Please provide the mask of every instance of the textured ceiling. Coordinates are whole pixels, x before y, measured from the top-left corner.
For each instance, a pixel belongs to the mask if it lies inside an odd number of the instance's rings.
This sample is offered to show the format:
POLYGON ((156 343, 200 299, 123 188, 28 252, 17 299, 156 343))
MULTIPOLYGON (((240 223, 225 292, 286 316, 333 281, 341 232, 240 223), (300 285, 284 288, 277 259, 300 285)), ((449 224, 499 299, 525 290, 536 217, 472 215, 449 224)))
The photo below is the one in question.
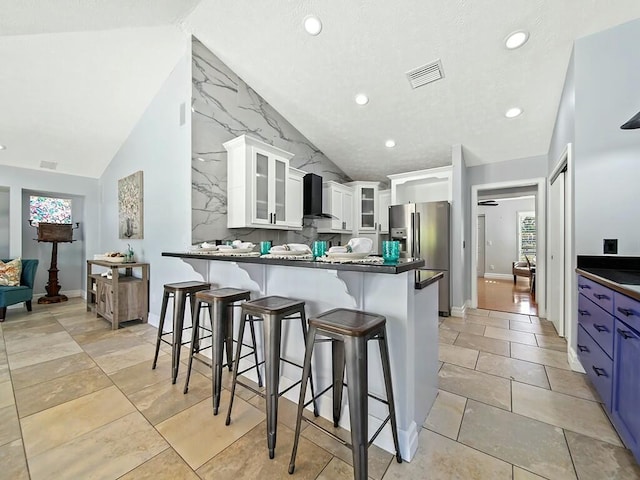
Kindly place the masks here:
POLYGON ((9 147, 0 153, 0 163, 38 169, 41 160, 58 162, 58 172, 98 177, 132 129, 184 51, 186 33, 193 33, 352 178, 380 180, 389 174, 450 164, 451 145, 462 144, 468 166, 547 154, 573 40, 640 17, 640 3, 636 0, 485 0, 479 3, 466 0, 341 1, 247 0, 34 0, 2 1, 0 25, 0 143, 9 147), (405 76, 406 71, 441 58, 445 79, 412 91, 405 76), (520 28, 530 31, 529 43, 511 52, 502 45, 505 35, 520 28), (318 15, 325 26, 318 37, 309 36, 302 28, 303 17, 311 13, 318 15), (524 114, 510 121, 504 117, 504 111, 515 104, 524 109, 524 114), (357 92, 367 92, 370 104, 360 107, 352 99, 357 92), (387 137, 396 139, 394 150, 383 147, 387 137))

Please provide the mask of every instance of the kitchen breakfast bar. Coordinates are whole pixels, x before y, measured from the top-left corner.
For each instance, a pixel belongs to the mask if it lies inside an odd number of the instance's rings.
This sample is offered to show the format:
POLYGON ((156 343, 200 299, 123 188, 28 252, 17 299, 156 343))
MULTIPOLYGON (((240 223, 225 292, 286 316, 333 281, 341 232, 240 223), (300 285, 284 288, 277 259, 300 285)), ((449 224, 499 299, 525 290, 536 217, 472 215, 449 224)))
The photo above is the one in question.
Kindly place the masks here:
MULTIPOLYGON (((276 295, 305 301, 307 319, 335 308, 355 309, 383 315, 386 319, 392 378, 401 455, 404 460, 411 460, 418 446, 418 435, 437 394, 438 346, 438 283, 443 273, 419 269, 425 265, 423 260, 402 259, 393 264, 371 263, 333 263, 320 261, 279 258, 267 258, 250 255, 229 256, 207 253, 162 252, 162 256, 179 258, 190 265, 203 279, 216 287, 232 287, 250 290, 253 298, 276 295)), ((313 378, 317 391, 321 391, 331 384, 331 348, 329 344, 319 344, 313 354, 313 378)), ((282 351, 284 357, 301 364, 304 357, 305 344, 300 329, 283 326, 282 351)), ((385 397, 383 374, 376 342, 369 344, 369 392, 378 397, 385 397)), ((375 432, 387 415, 387 406, 369 400, 369 432, 375 432)), ((280 381, 281 389, 293 384, 300 378, 300 370, 285 363, 282 367, 280 381)), ((388 423, 374 443, 389 452, 395 452, 390 427, 388 423)), ((328 419, 333 419, 332 397, 327 393, 319 401, 319 414, 328 419)), ((300 390, 296 386, 284 395, 297 404, 300 390)), ((349 429, 348 407, 346 404, 340 422, 341 427, 349 429)), ((250 370, 245 375, 255 381, 255 370, 250 370)), ((258 331, 258 348, 261 348, 261 336, 258 331)))

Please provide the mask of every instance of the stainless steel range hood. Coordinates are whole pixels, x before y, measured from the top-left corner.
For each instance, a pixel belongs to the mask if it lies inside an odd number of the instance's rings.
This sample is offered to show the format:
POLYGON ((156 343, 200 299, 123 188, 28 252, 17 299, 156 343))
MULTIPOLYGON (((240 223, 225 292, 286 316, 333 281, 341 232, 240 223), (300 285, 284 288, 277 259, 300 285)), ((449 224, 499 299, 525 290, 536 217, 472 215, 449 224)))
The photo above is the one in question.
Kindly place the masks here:
POLYGON ((322 177, 312 173, 307 173, 303 179, 303 218, 320 219, 330 219, 335 217, 329 214, 322 212, 322 206, 323 202, 322 198, 323 194, 322 177))

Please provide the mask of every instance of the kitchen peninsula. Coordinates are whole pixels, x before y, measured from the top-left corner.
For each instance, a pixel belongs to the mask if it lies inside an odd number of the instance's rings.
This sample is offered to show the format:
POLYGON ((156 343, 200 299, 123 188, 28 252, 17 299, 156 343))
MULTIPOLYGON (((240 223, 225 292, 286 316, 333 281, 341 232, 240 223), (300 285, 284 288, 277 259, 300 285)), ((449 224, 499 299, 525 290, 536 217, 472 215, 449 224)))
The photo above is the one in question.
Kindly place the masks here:
MULTIPOLYGON (((225 256, 197 253, 163 252, 163 256, 181 258, 206 280, 219 287, 232 287, 249 289, 254 293, 253 297, 276 295, 306 300, 307 318, 336 307, 359 309, 383 315, 387 318, 387 327, 400 447, 403 459, 410 460, 417 450, 419 433, 437 394, 438 344, 438 282, 443 274, 433 272, 422 277, 417 285, 415 271, 425 265, 423 260, 401 260, 397 264, 335 263, 316 261, 261 258, 254 256, 225 256)), ((331 384, 330 344, 317 345, 314 355, 314 380, 318 392, 331 384)), ((301 364, 304 356, 304 343, 300 329, 283 329, 283 352, 286 357, 301 364)), ((369 392, 384 398, 384 386, 377 344, 371 344, 369 355, 369 392)), ((375 432, 387 414, 385 406, 370 401, 369 420, 369 433, 375 432)), ((283 364, 280 389, 289 385, 300 376, 300 369, 283 364)), ((390 430, 388 424, 374 443, 390 452, 394 451, 390 430)), ((332 401, 328 395, 319 402, 320 415, 332 419, 332 401)), ((345 410, 339 424, 344 428, 349 429, 349 415, 345 410)), ((297 403, 298 391, 294 388, 285 395, 297 403)), ((251 378, 255 373, 251 371, 246 374, 251 378)))

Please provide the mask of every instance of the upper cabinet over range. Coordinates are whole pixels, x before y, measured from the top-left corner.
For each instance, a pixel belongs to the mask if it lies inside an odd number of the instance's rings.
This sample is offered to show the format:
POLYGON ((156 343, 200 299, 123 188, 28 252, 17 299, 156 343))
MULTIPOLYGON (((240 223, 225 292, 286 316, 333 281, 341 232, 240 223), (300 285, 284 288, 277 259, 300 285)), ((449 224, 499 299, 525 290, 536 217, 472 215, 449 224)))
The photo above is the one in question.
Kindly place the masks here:
MULTIPOLYGON (((228 228, 249 227, 283 229, 290 229, 293 222, 291 216, 287 211, 296 201, 287 197, 293 194, 297 196, 302 193, 291 191, 289 164, 292 154, 247 135, 243 135, 222 144, 228 153, 227 157, 228 173, 228 228)), ((303 201, 300 195, 299 202, 303 201)))

